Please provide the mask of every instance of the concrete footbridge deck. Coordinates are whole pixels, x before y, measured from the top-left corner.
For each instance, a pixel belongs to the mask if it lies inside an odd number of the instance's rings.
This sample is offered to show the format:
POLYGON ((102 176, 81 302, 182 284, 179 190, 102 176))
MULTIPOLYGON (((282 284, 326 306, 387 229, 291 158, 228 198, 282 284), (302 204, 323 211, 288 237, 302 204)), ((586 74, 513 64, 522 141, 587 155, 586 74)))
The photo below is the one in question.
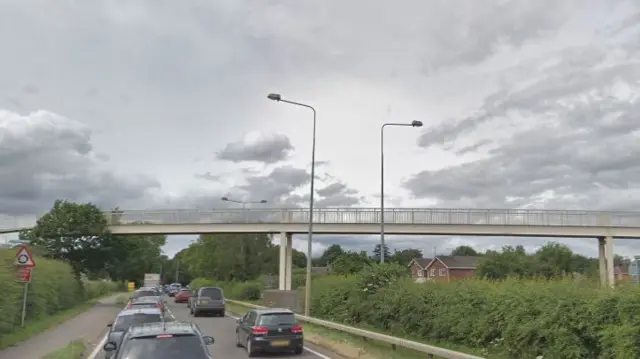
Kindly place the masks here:
MULTIPOLYGON (((434 208, 385 208, 385 233, 400 235, 448 235, 493 236, 595 237, 640 238, 640 212, 626 211, 541 210, 535 209, 456 209, 434 208)), ((223 209, 199 210, 195 209, 133 210, 124 210, 116 212, 105 212, 112 232, 116 234, 184 234, 219 233, 306 233, 308 229, 309 210, 301 208, 263 208, 259 209, 223 209)), ((317 208, 313 212, 314 234, 375 234, 380 232, 380 208, 317 208)), ((32 227, 35 223, 35 217, 0 217, 0 233, 14 232, 32 227)))

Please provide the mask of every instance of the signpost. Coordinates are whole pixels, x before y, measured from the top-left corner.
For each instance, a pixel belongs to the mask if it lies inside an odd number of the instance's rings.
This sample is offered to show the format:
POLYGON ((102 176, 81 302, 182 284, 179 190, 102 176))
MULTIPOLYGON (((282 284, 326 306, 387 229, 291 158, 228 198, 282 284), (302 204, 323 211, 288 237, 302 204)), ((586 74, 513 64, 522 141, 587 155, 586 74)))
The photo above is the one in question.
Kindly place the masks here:
POLYGON ((18 270, 18 280, 24 283, 23 299, 22 308, 21 322, 21 326, 24 327, 26 315, 27 298, 28 290, 28 286, 31 280, 32 276, 32 270, 36 265, 34 260, 27 246, 23 244, 19 247, 15 257, 14 264, 18 270))

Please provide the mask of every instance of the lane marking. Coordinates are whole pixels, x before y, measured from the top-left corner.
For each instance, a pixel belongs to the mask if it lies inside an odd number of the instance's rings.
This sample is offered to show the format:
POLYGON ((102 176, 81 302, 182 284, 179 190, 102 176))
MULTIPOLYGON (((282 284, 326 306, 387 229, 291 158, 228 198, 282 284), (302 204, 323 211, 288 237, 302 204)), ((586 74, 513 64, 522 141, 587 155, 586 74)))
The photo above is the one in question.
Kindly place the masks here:
MULTIPOLYGON (((302 347, 307 351, 313 354, 322 359, 334 359, 330 357, 323 354, 319 352, 309 348, 306 346, 302 347)), ((227 311, 226 315, 231 318, 235 320, 239 319, 241 317, 237 317, 233 315, 232 315, 228 312, 227 311)), ((93 358, 88 358, 91 359, 93 358)))

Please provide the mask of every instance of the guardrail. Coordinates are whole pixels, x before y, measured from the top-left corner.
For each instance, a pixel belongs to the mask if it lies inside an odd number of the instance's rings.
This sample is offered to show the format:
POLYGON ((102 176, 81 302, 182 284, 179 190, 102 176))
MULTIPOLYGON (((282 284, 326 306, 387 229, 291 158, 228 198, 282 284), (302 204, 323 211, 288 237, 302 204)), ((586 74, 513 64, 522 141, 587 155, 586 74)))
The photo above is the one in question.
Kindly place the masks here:
MULTIPOLYGON (((428 354, 430 358, 438 357, 448 359, 485 359, 485 358, 425 344, 409 340, 369 331, 340 324, 312 317, 296 314, 296 318, 301 321, 324 327, 373 340, 384 342, 390 344, 393 348, 400 347, 411 349, 423 353, 428 354)), ((244 302, 227 299, 227 302, 249 308, 260 309, 265 307, 244 302)))

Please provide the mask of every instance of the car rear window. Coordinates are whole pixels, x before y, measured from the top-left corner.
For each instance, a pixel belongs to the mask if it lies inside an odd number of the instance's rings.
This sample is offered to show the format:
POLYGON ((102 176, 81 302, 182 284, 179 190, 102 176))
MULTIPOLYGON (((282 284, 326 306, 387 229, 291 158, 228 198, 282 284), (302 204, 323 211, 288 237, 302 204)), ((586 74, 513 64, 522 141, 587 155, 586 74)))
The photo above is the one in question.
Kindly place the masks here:
POLYGON ((138 314, 119 316, 117 317, 116 322, 114 326, 114 331, 123 331, 127 330, 130 326, 138 324, 150 323, 159 322, 163 320, 160 314, 140 313, 136 313, 138 314))
POLYGON ((218 300, 223 299, 222 291, 218 288, 204 288, 200 290, 200 296, 205 297, 212 298, 210 299, 218 300))
POLYGON ((147 297, 152 296, 150 297, 157 296, 158 296, 158 293, 154 291, 138 291, 133 293, 132 298, 147 297))
POLYGON ((167 335, 159 335, 159 336, 136 338, 130 339, 124 343, 122 345, 120 358, 142 358, 165 359, 183 358, 196 359, 203 359, 208 358, 207 351, 199 337, 192 335, 181 335, 177 336, 167 335))
POLYGON ((186 290, 184 289, 179 292, 181 293, 191 293, 191 291, 187 289, 186 290))
POLYGON ((264 326, 270 326, 291 325, 296 324, 295 314, 290 313, 267 313, 259 316, 257 325, 264 326))

